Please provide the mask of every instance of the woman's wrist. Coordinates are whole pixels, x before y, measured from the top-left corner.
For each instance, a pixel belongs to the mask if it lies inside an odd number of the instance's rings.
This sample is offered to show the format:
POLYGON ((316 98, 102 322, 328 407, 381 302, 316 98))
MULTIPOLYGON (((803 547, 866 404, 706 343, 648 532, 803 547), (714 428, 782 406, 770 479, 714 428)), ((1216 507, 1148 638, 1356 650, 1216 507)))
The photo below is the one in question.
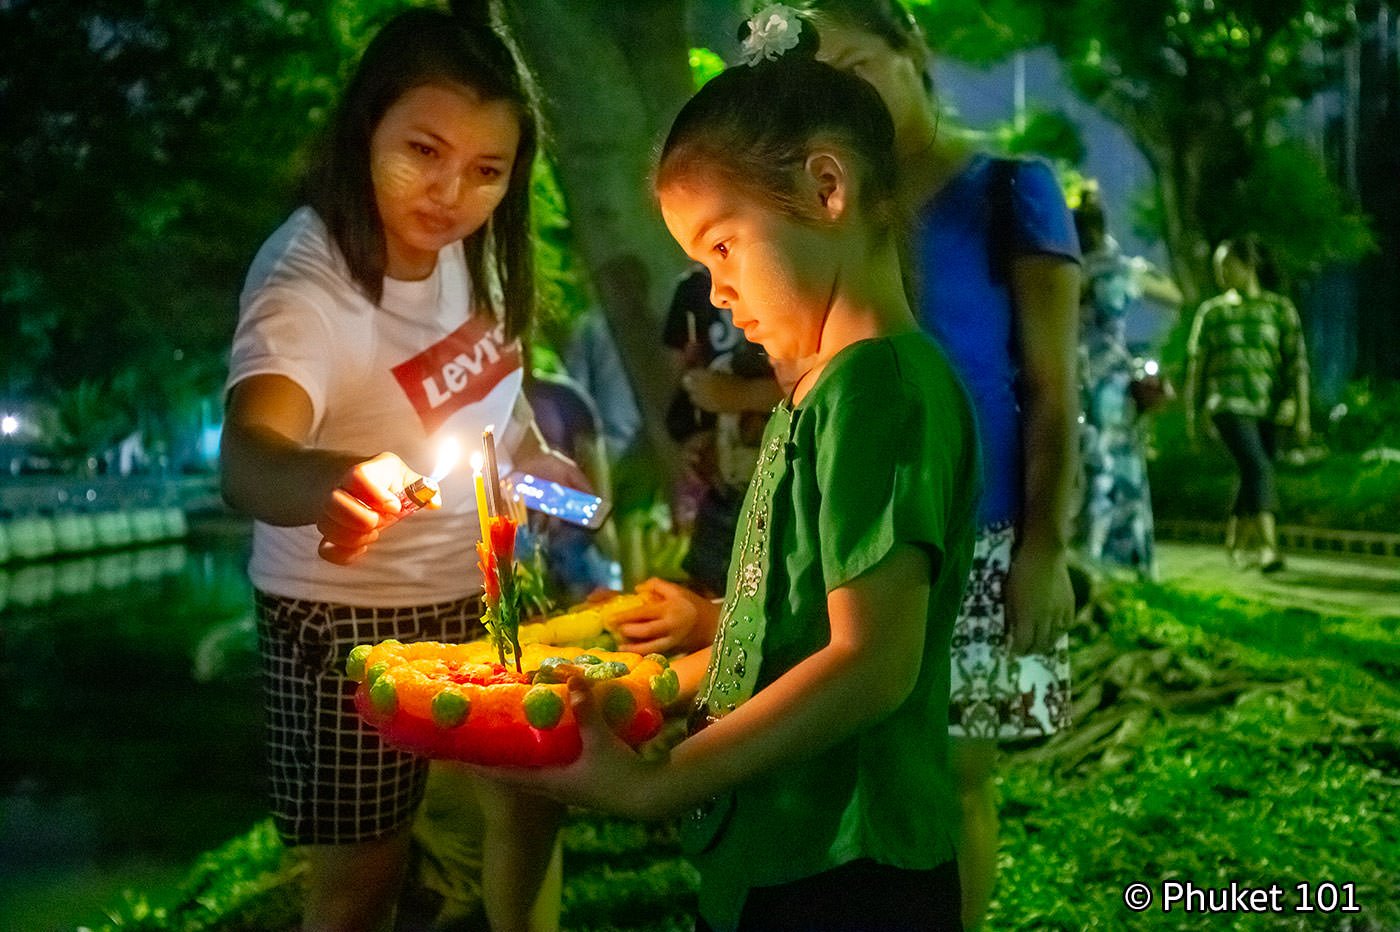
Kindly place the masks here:
POLYGON ((1055 533, 1047 529, 1030 529, 1022 531, 1017 540, 1017 555, 1023 554, 1042 559, 1066 559, 1068 554, 1068 545, 1064 535, 1055 533))

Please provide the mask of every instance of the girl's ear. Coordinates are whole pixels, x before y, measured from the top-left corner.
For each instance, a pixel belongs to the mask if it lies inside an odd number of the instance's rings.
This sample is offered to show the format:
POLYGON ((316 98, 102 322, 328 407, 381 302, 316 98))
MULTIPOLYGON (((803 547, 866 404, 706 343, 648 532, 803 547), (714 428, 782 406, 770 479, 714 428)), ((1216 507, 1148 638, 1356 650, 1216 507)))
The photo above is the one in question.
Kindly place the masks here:
POLYGON ((852 178, 845 164, 837 154, 828 150, 819 150, 809 155, 804 165, 805 179, 810 185, 819 204, 818 209, 829 220, 839 220, 847 211, 850 203, 852 178))

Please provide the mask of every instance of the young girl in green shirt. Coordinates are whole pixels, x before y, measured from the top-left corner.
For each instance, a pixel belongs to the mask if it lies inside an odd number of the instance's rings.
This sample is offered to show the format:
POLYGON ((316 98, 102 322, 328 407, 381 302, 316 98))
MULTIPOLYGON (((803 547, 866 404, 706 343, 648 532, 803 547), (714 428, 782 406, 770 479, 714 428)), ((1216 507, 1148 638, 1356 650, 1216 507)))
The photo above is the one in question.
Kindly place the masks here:
POLYGON ((953 848, 955 810, 947 753, 949 638, 969 566, 976 513, 978 448, 966 397, 939 348, 921 332, 906 301, 899 264, 890 117, 870 84, 814 60, 814 39, 780 6, 754 17, 746 47, 751 59, 712 79, 680 112, 664 146, 654 185, 667 226, 682 248, 712 274, 712 299, 791 376, 791 393, 772 412, 736 535, 726 596, 719 608, 676 587, 661 588, 674 612, 719 613, 713 645, 674 664, 695 701, 690 734, 663 760, 644 760, 601 725, 586 690, 575 693, 586 729, 584 754, 567 769, 489 773, 564 800, 645 819, 683 813, 683 841, 701 872, 700 929, 959 929, 959 895, 953 848))

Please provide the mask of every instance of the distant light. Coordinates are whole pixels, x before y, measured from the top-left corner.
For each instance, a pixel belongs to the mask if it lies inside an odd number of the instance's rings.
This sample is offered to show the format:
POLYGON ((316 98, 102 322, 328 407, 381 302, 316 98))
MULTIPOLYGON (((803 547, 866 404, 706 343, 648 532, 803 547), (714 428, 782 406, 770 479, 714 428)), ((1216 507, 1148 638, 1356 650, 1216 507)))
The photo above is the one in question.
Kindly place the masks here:
POLYGON ((1144 371, 1149 376, 1157 375, 1159 368, 1157 361, 1148 359, 1144 365, 1144 371))
POLYGON ((15 434, 18 430, 20 426, 20 422, 17 416, 7 414, 0 418, 0 434, 7 436, 15 434))

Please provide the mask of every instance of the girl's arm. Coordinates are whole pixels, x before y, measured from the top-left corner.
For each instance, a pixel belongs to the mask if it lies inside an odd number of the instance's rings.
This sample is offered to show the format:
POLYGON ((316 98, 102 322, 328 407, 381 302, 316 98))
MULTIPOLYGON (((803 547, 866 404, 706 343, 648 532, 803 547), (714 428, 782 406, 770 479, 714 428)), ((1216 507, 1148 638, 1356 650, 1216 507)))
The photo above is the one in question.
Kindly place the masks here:
POLYGON ((1018 346, 1022 369, 1022 439, 1024 482, 1023 508, 1017 546, 1007 580, 1006 611, 1014 651, 1047 652, 1056 636, 1067 627, 1073 615, 1073 595, 1066 564, 1069 518, 1077 468, 1077 339, 1079 267, 1061 256, 1037 254, 1017 258, 1012 264, 1012 281, 1018 318, 1018 346))
POLYGON ((908 697, 918 678, 922 660, 930 585, 930 556, 913 545, 900 544, 872 570, 827 595, 831 634, 829 644, 792 668, 731 713, 675 747, 666 761, 646 762, 607 730, 591 701, 584 701, 581 716, 587 725, 583 757, 568 768, 530 770, 482 769, 483 773, 568 802, 605 809, 636 818, 661 818, 700 802, 790 761, 816 754, 889 715, 908 697))
POLYGON ((221 491, 229 505, 265 523, 281 526, 317 525, 324 537, 320 554, 332 562, 344 563, 357 558, 377 537, 382 517, 400 511, 396 492, 420 477, 391 452, 373 456, 307 446, 314 411, 307 393, 285 376, 261 375, 242 380, 230 390, 221 445, 221 491))

